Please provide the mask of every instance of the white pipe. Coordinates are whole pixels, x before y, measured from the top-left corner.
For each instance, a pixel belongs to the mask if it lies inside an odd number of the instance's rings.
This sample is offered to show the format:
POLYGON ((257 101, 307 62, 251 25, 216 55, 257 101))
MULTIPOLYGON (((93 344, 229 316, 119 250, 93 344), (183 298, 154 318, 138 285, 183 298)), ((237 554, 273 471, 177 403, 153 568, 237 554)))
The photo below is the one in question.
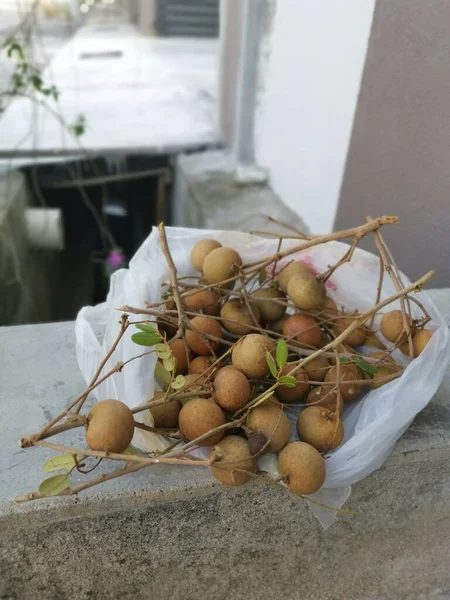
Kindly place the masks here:
POLYGON ((62 213, 60 209, 52 208, 26 208, 25 215, 28 241, 31 247, 43 249, 60 250, 64 250, 64 233, 63 228, 62 213))

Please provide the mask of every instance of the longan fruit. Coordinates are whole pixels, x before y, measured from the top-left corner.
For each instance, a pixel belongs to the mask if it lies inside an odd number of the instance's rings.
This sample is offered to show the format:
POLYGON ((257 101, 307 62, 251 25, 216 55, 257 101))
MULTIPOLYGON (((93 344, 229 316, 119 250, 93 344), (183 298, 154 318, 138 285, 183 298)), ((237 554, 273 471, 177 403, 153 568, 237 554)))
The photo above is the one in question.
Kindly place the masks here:
POLYGON ((374 358, 378 358, 381 364, 375 363, 370 363, 373 367, 377 369, 377 373, 373 375, 373 377, 368 379, 368 385, 373 388, 378 388, 384 385, 389 382, 383 381, 379 382, 378 380, 397 372, 400 368, 395 362, 390 355, 383 352, 375 352, 368 355, 370 357, 374 358))
POLYGON ((297 308, 302 310, 309 311, 320 309, 326 300, 325 285, 314 276, 305 272, 303 273, 294 274, 289 281, 287 291, 288 295, 297 308))
POLYGON ((327 372, 330 368, 329 362, 327 358, 323 356, 318 356, 310 361, 309 363, 305 364, 303 368, 305 371, 310 381, 323 381, 327 372))
POLYGON ((199 355, 209 355, 220 347, 220 341, 205 338, 202 334, 211 335, 220 338, 222 335, 222 329, 219 322, 209 317, 198 316, 191 319, 190 322, 194 329, 187 329, 185 332, 185 337, 188 347, 194 352, 199 355))
MULTIPOLYGON (((355 383, 355 381, 359 381, 363 379, 363 376, 359 368, 354 364, 346 364, 344 363, 340 365, 339 386, 343 401, 348 402, 356 399, 362 391, 362 383, 355 383)), ((327 383, 337 383, 337 365, 334 365, 327 373, 324 381, 327 383)))
POLYGON ((336 412, 330 410, 330 409, 318 406, 310 406, 302 411, 297 420, 297 432, 301 440, 311 445, 320 452, 324 453, 335 449, 341 444, 344 434, 344 428, 336 412))
POLYGON ((319 386, 312 389, 308 395, 306 402, 308 406, 319 406, 328 408, 333 411, 337 410, 341 413, 343 409, 343 402, 342 397, 339 401, 337 391, 330 386, 319 386))
POLYGON ((220 313, 221 303, 221 297, 219 292, 214 289, 203 289, 182 297, 183 304, 188 312, 201 312, 206 315, 211 315, 216 316, 220 313))
POLYGON ((286 305, 283 305, 281 301, 286 301, 286 295, 280 290, 276 289, 273 287, 268 287, 266 288, 262 288, 256 291, 252 294, 252 298, 256 298, 259 300, 254 303, 258 308, 262 319, 265 323, 269 322, 276 321, 282 318, 286 311, 286 305))
POLYGON ((245 375, 234 367, 230 365, 222 368, 217 375, 214 381, 214 385, 213 400, 223 409, 229 411, 235 411, 244 407, 247 403, 249 399, 251 391, 251 387, 249 382, 245 375))
POLYGON ((249 378, 263 378, 269 371, 266 359, 266 352, 274 354, 276 346, 274 341, 260 334, 249 334, 244 337, 233 347, 232 354, 232 363, 235 368, 242 372, 249 378))
POLYGON ((223 327, 230 332, 237 335, 246 335, 252 331, 251 327, 259 326, 260 313, 258 307, 254 305, 252 307, 253 314, 257 322, 255 323, 249 309, 245 303, 240 302, 240 300, 234 299, 226 302, 223 305, 220 312, 223 327))
POLYGON ((323 304, 318 311, 312 311, 316 316, 320 320, 332 320, 336 317, 338 313, 338 309, 335 301, 328 296, 325 299, 323 304))
POLYGON ((220 248, 223 246, 218 241, 211 239, 204 239, 197 242, 193 247, 190 254, 191 263, 196 270, 202 272, 203 270, 203 264, 206 257, 210 252, 218 248, 220 248))
MULTIPOLYGON (((220 407, 210 399, 198 398, 190 401, 185 404, 180 411, 178 420, 181 433, 187 440, 192 441, 217 427, 225 424, 226 420, 225 415, 220 407)), ((202 447, 207 446, 213 446, 221 440, 224 432, 220 431, 199 442, 197 445, 202 447)))
POLYGON ((283 335, 292 339, 293 343, 298 342, 304 346, 313 347, 317 347, 322 338, 322 332, 316 319, 311 316, 303 314, 295 314, 287 318, 283 325, 283 335))
POLYGON ((299 261, 292 261, 283 268, 278 275, 278 279, 279 285, 281 290, 286 293, 289 281, 294 274, 301 274, 305 273, 313 275, 312 269, 306 263, 299 261))
MULTIPOLYGON (((393 311, 386 312, 381 319, 380 328, 383 335, 388 341, 394 343, 398 341, 401 336, 405 337, 407 340, 407 333, 404 327, 402 312, 401 310, 391 310, 393 311)), ((405 315, 410 328, 411 334, 414 335, 416 327, 409 315, 405 315)))
POLYGON ((280 453, 278 459, 278 469, 281 476, 288 478, 287 484, 290 491, 294 493, 304 495, 313 493, 319 490, 322 486, 325 480, 326 472, 325 461, 319 452, 312 446, 304 442, 291 442, 280 453))
POLYGON ((271 322, 267 324, 267 329, 276 333, 282 334, 283 330, 283 326, 285 322, 289 317, 289 315, 284 315, 284 316, 276 321, 271 322))
POLYGON ((211 251, 206 257, 203 264, 203 273, 206 280, 209 284, 217 284, 227 279, 234 277, 238 273, 238 269, 242 264, 242 259, 236 250, 228 247, 222 247, 211 251))
MULTIPOLYGON (((176 374, 186 375, 188 371, 188 361, 186 353, 186 348, 184 343, 182 339, 176 339, 169 343, 170 348, 173 355, 176 360, 176 374)), ((192 355, 189 349, 189 359, 192 355)))
MULTIPOLYGON (((337 317, 333 322, 332 328, 336 337, 343 333, 360 315, 359 314, 349 315, 346 313, 339 313, 337 317)), ((362 345, 367 338, 368 334, 368 330, 363 326, 361 325, 349 334, 345 339, 345 343, 353 347, 362 345)))
POLYGON ((246 422, 247 427, 256 432, 264 434, 270 441, 264 452, 277 452, 283 448, 289 441, 291 434, 291 426, 288 418, 281 408, 279 408, 274 402, 266 401, 266 402, 250 411, 247 417, 246 422))
POLYGON ((249 473, 254 473, 256 470, 256 460, 253 458, 247 442, 244 438, 234 435, 229 435, 216 444, 211 451, 210 458, 213 454, 216 458, 211 468, 211 472, 214 478, 225 485, 234 486, 244 485, 250 478, 249 473), (240 470, 238 472, 234 471, 236 469, 240 470))
MULTIPOLYGON (((173 400, 167 401, 162 404, 150 408, 149 410, 153 417, 154 421, 154 427, 172 428, 177 426, 179 413, 181 409, 181 405, 175 397, 173 400)), ((165 393, 157 391, 151 400, 159 400, 163 398, 165 393)))
POLYGON ((117 400, 109 399, 100 401, 92 407, 88 415, 86 430, 86 442, 91 450, 121 453, 130 445, 134 434, 134 418, 133 414, 126 404, 117 400))
MULTIPOLYGON (((427 329, 417 330, 412 339, 413 345, 413 355, 415 359, 420 355, 427 345, 434 333, 434 331, 432 330, 427 329)), ((403 353, 407 356, 409 356, 409 343, 405 342, 400 348, 403 353)))
MULTIPOLYGON (((281 385, 276 388, 274 392, 275 396, 282 402, 289 403, 295 402, 300 400, 309 392, 310 386, 308 377, 303 368, 299 368, 292 376, 297 382, 296 386, 291 388, 284 385, 281 385)), ((290 371, 296 366, 292 363, 287 363, 283 368, 279 374, 282 376, 290 375, 290 371)))
MULTIPOLYGON (((201 375, 205 373, 211 366, 215 362, 213 357, 209 356, 197 356, 190 362, 189 373, 195 375, 201 375)), ((209 371, 204 375, 208 380, 213 381, 216 375, 220 368, 217 364, 214 368, 209 371)))

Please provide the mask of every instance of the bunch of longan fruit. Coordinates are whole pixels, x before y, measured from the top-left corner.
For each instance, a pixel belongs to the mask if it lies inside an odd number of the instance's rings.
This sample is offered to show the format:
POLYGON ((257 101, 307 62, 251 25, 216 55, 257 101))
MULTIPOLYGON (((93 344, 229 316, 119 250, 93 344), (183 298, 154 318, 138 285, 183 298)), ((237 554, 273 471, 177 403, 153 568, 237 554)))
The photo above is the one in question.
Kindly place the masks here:
MULTIPOLYGON (((178 330, 172 297, 165 303, 157 322, 159 330, 167 341, 176 363, 176 374, 185 376, 183 387, 177 393, 155 392, 154 400, 167 400, 150 408, 156 430, 174 431, 186 442, 196 441, 196 447, 211 447, 211 470, 214 477, 224 484, 234 486, 245 484, 257 470, 257 458, 265 452, 277 454, 280 477, 295 494, 310 494, 322 487, 326 472, 323 455, 336 449, 344 439, 344 428, 340 416, 346 404, 357 400, 365 387, 377 388, 398 376, 403 368, 391 358, 391 351, 398 348, 409 356, 409 346, 403 313, 397 309, 384 313, 381 322, 382 343, 376 333, 363 324, 355 329, 344 339, 337 352, 322 352, 303 366, 298 363, 313 352, 322 348, 344 332, 360 316, 339 306, 329 297, 323 280, 304 262, 292 260, 273 273, 248 279, 239 252, 212 239, 203 239, 193 246, 190 256, 192 265, 200 274, 197 281, 187 278, 179 279, 184 315, 189 320, 182 339, 176 336, 178 330), (296 414, 301 406, 296 423, 297 440, 291 442, 292 430, 288 413, 296 414), (281 362, 277 351, 281 340, 287 350, 281 362), (240 424, 232 428, 221 427, 238 419, 240 424), (172 311, 165 312, 170 303, 172 311)), ((87 442, 91 449, 122 453, 130 444, 134 429, 133 414, 124 404, 115 400, 106 400, 95 405, 88 417, 87 442)), ((414 357, 419 356, 433 334, 432 330, 420 328, 408 317, 414 357)))

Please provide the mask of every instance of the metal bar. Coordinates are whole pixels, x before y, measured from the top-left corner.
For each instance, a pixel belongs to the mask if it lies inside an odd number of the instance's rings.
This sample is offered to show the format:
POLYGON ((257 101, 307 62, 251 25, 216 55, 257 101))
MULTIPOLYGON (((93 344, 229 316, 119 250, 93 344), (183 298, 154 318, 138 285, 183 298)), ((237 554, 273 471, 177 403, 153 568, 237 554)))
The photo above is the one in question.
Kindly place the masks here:
POLYGON ((136 172, 132 172, 114 175, 110 175, 98 177, 75 179, 58 182, 45 184, 43 183, 39 186, 43 189, 71 188, 81 186, 86 187, 99 185, 105 183, 110 183, 119 181, 136 180, 154 176, 158 176, 166 182, 169 183, 171 179, 170 169, 166 168, 160 168, 136 172))

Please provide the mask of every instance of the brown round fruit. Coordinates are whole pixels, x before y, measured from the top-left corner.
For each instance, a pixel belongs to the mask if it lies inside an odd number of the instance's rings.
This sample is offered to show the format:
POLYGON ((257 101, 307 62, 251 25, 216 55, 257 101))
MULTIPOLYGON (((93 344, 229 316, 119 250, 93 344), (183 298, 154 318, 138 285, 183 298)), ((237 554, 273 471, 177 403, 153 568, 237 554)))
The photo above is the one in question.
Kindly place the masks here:
MULTIPOLYGON (((171 350, 173 355, 176 360, 176 374, 180 374, 185 375, 188 371, 188 362, 186 354, 186 348, 184 343, 182 339, 177 339, 169 343, 171 350)), ((193 355, 189 350, 189 358, 193 355)))
MULTIPOLYGON (((413 343, 413 355, 415 359, 420 355, 427 345, 434 333, 434 331, 432 330, 427 329, 417 330, 412 339, 413 343)), ((409 345, 407 341, 406 343, 401 346, 401 351, 407 356, 409 356, 409 345)))
POLYGON ((221 248, 222 246, 218 241, 211 239, 203 239, 196 243, 193 247, 190 254, 191 262, 194 268, 198 271, 202 272, 203 268, 203 264, 206 257, 210 252, 218 248, 221 248))
POLYGON ((324 453, 335 449, 341 444, 344 434, 344 429, 342 423, 336 413, 327 408, 316 406, 310 406, 302 411, 297 420, 297 432, 301 440, 311 445, 320 452, 324 453))
POLYGON ((367 335, 362 345, 366 347, 379 348, 377 349, 385 350, 385 346, 378 338, 375 332, 368 330, 367 331, 367 335))
POLYGON ((185 392, 198 391, 202 389, 206 383, 206 379, 204 376, 197 374, 187 374, 185 377, 185 382, 181 389, 185 392))
POLYGON ((131 443, 134 433, 134 418, 133 414, 127 405, 117 400, 112 399, 100 401, 92 407, 88 415, 86 430, 86 442, 91 450, 100 451, 107 451, 117 453, 123 452, 131 443))
POLYGON ((256 462, 252 455, 246 440, 239 436, 229 435, 216 444, 212 450, 210 456, 215 455, 216 459, 212 465, 211 470, 213 477, 223 484, 231 486, 237 486, 245 484, 250 478, 249 473, 254 473, 256 469, 256 462))
POLYGON ((303 346, 310 347, 317 347, 322 338, 322 332, 316 319, 311 316, 303 314, 296 314, 287 318, 283 325, 283 335, 289 338, 294 342, 296 341, 303 346))
POLYGON ((283 326, 285 322, 289 317, 288 315, 284 315, 282 318, 270 323, 268 323, 267 328, 267 329, 276 333, 282 334, 283 326))
POLYGON ((274 341, 260 334, 249 334, 241 339, 234 347, 232 351, 232 363, 235 368, 242 372, 249 378, 263 378, 269 371, 266 359, 266 352, 274 354, 276 346, 274 341))
POLYGON ((327 296, 321 308, 316 312, 315 311, 316 317, 320 320, 333 320, 337 316, 338 312, 337 306, 334 300, 327 296))
MULTIPOLYGON (((349 315, 346 313, 339 313, 333 323, 332 329, 336 337, 343 333, 349 326, 353 324, 356 318, 360 316, 359 314, 349 315)), ((363 326, 360 326, 350 333, 345 339, 345 343, 353 347, 362 345, 366 339, 369 331, 363 326)))
MULTIPOLYGON (((181 409, 181 405, 177 399, 172 399, 174 400, 164 402, 164 403, 149 409, 154 419, 154 427, 172 428, 177 426, 179 413, 181 409)), ((156 392, 151 400, 159 400, 164 398, 165 392, 156 392)))
POLYGON ((341 413, 343 409, 343 404, 342 397, 339 403, 338 407, 338 397, 337 390, 333 390, 331 386, 319 386, 312 389, 308 395, 306 402, 308 406, 319 406, 328 408, 334 411, 338 409, 341 413))
MULTIPOLYGON (((383 335, 388 341, 394 343, 398 341, 401 336, 406 337, 407 333, 404 327, 402 312, 401 310, 392 310, 384 314, 381 320, 380 328, 383 335)), ((412 335, 414 335, 416 328, 410 317, 407 314, 406 316, 412 335)))
POLYGON ((326 296, 324 284, 315 277, 315 276, 305 272, 306 273, 299 273, 292 276, 289 281, 287 291, 288 295, 292 301, 299 309, 307 311, 317 311, 323 306, 326 296))
POLYGON ((295 274, 301 274, 305 273, 313 275, 311 268, 305 263, 300 261, 292 261, 283 268, 280 272, 278 276, 278 280, 280 288, 283 292, 287 292, 288 284, 291 278, 295 274))
POLYGON ((212 289, 205 289, 182 297, 184 305, 187 311, 192 312, 200 312, 206 315, 211 315, 216 316, 220 313, 221 303, 221 297, 219 291, 212 289))
POLYGON ((329 362, 327 358, 323 356, 318 356, 317 358, 313 359, 303 367, 310 381, 323 381, 327 372, 330 368, 329 362))
POLYGON ((194 329, 187 329, 185 333, 186 342, 189 348, 195 353, 199 355, 210 355, 219 348, 220 342, 205 337, 204 334, 221 338, 222 334, 222 329, 219 322, 209 317, 205 317, 199 316, 189 320, 194 329))
POLYGON ((250 397, 251 387, 249 382, 245 375, 232 366, 225 366, 220 371, 215 379, 213 397, 214 401, 223 409, 229 411, 235 411, 244 407, 247 403, 250 397))
POLYGON ((246 304, 234 299, 224 303, 220 312, 223 327, 233 334, 240 335, 246 335, 252 331, 251 327, 259 326, 260 324, 259 320, 260 316, 258 307, 254 305, 252 307, 253 314, 257 322, 256 324, 246 304))
POLYGON ((373 374, 373 378, 368 378, 368 385, 373 388, 378 388, 389 382, 387 381, 378 381, 399 371, 400 366, 396 364, 390 355, 383 352, 375 352, 368 355, 370 357, 379 359, 380 362, 370 363, 373 367, 377 369, 377 373, 373 374))
POLYGON ((211 365, 215 362, 213 357, 209 356, 197 356, 190 362, 189 373, 195 375, 204 375, 207 380, 213 381, 220 367, 221 366, 217 365, 210 370, 211 365), (207 373, 204 372, 210 369, 207 373))
POLYGON ((317 450, 312 446, 303 442, 292 442, 285 447, 280 453, 278 459, 278 468, 279 472, 282 477, 286 476, 288 480, 287 484, 290 491, 297 494, 311 494, 319 490, 325 481, 326 472, 325 461, 317 450))
POLYGON ((266 401, 265 403, 251 410, 247 417, 246 424, 252 431, 264 434, 270 441, 264 452, 271 452, 275 453, 281 450, 289 441, 291 434, 291 426, 288 418, 281 408, 272 402, 266 401))
MULTIPOLYGON (((180 412, 178 421, 181 433, 187 440, 192 441, 217 427, 225 424, 226 420, 225 415, 220 407, 210 399, 199 398, 190 401, 183 406, 180 412)), ((223 431, 218 431, 197 444, 199 446, 212 446, 219 442, 223 436, 223 431)))
POLYGON ((227 279, 234 277, 238 273, 238 269, 242 264, 242 260, 239 254, 234 249, 227 247, 222 247, 214 250, 207 255, 203 264, 203 273, 206 280, 209 284, 217 284, 227 279))
MULTIPOLYGON (((354 400, 358 397, 362 390, 362 383, 354 383, 363 379, 363 376, 359 368, 353 364, 340 364, 339 386, 343 401, 346 402, 354 400)), ((324 381, 327 383, 337 383, 337 366, 333 366, 326 375, 324 381)))
POLYGON ((268 288, 261 288, 252 294, 252 298, 259 299, 254 303, 258 308, 262 319, 265 323, 278 320, 282 318, 286 311, 286 306, 281 302, 286 302, 286 296, 282 291, 269 286, 268 288))
MULTIPOLYGON (((289 403, 299 401, 309 392, 310 386, 308 377, 303 368, 299 368, 293 376, 297 382, 297 386, 290 388, 284 385, 281 385, 275 389, 274 395, 282 402, 289 403)), ((281 371, 280 376, 290 376, 289 373, 296 365, 292 363, 287 363, 281 371)))

